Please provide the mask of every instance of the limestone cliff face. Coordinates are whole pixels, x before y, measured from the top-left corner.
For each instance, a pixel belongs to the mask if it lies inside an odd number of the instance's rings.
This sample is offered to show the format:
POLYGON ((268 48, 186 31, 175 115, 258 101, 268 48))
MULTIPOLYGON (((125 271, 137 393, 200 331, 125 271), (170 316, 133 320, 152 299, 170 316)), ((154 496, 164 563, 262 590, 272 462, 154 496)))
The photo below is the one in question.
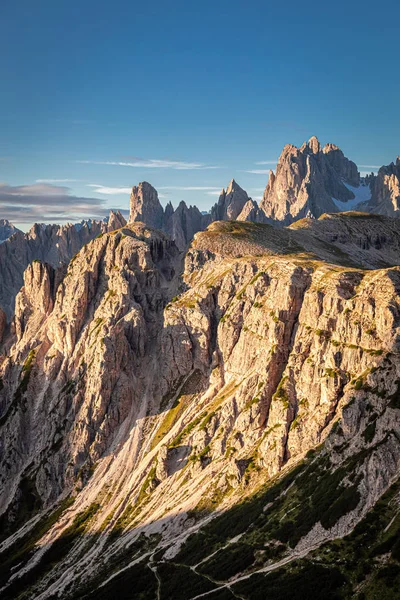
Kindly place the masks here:
POLYGON ((345 157, 343 153, 337 145, 327 143, 322 150, 329 163, 333 168, 339 177, 344 180, 352 186, 356 187, 360 185, 360 175, 355 163, 345 157))
POLYGON ((159 201, 157 191, 148 182, 143 182, 132 188, 130 200, 130 213, 129 222, 142 222, 151 227, 162 229, 164 211, 159 201))
POLYGON ((199 211, 197 207, 193 206, 188 207, 185 202, 181 201, 176 210, 170 210, 168 215, 167 207, 165 212, 163 229, 175 242, 180 249, 185 250, 196 233, 205 229, 209 222, 209 215, 204 215, 199 211))
POLYGON ((56 268, 63 264, 67 264, 76 253, 87 243, 100 234, 122 226, 125 220, 120 213, 111 212, 109 222, 97 221, 86 221, 77 225, 69 224, 63 226, 36 224, 25 234, 19 231, 0 245, 0 305, 10 320, 14 312, 15 298, 23 283, 23 274, 28 265, 36 259, 45 262, 56 268))
POLYGON ((377 175, 372 182, 372 197, 368 204, 368 210, 371 212, 385 215, 398 217, 400 214, 400 157, 397 157, 396 162, 389 165, 381 167, 377 175))
POLYGON ((18 232, 20 232, 20 230, 14 226, 11 222, 6 219, 0 219, 0 244, 9 238, 13 235, 18 232))
POLYGON ((242 211, 249 199, 247 193, 238 185, 233 178, 227 187, 226 191, 223 189, 218 201, 211 210, 211 221, 230 220, 236 220, 242 211))
POLYGON ((278 162, 276 174, 271 173, 260 207, 267 217, 276 221, 286 224, 310 214, 316 218, 326 212, 338 212, 337 207, 332 198, 344 202, 355 198, 353 192, 346 187, 343 182, 353 185, 359 185, 359 174, 355 164, 348 160, 336 146, 329 144, 322 149, 315 136, 298 148, 292 145, 285 146, 278 162))
POLYGON ((138 222, 142 222, 149 226, 163 231, 169 234, 181 250, 186 250, 190 242, 198 231, 204 230, 207 226, 210 220, 208 215, 204 215, 199 211, 197 207, 187 206, 185 202, 181 202, 175 211, 171 203, 168 204, 164 210, 159 200, 157 191, 148 182, 142 182, 137 187, 133 187, 130 199, 130 223, 138 222))
MULTIPOLYGON (((334 225, 329 219, 280 230, 263 224, 221 222, 196 235, 182 267, 182 255, 168 236, 137 223, 99 237, 82 249, 63 274, 37 262, 28 268, 16 305, 15 336, 7 355, 1 358, 0 501, 5 536, 14 532, 23 540, 34 519, 22 531, 21 524, 70 494, 73 504, 40 530, 37 547, 13 559, 12 536, 0 548, 11 554, 11 573, 2 580, 10 598, 29 574, 29 592, 34 598, 69 597, 86 583, 92 591, 112 573, 140 557, 163 578, 163 568, 176 555, 188 535, 205 525, 211 512, 229 510, 299 462, 311 449, 323 448, 325 479, 350 461, 353 469, 333 487, 353 490, 353 500, 339 511, 334 493, 335 520, 318 513, 310 526, 302 525, 293 547, 304 553, 330 539, 347 534, 398 477, 400 465, 400 411, 395 401, 400 375, 400 270, 388 262, 398 246, 394 227, 389 236, 389 219, 340 215, 336 240, 332 236, 334 225), (342 250, 343 234, 354 240, 369 240, 364 259, 342 250), (373 246, 370 231, 381 232, 380 250, 373 246), (21 501, 27 488, 33 499, 28 507, 21 501), (386 265, 382 268, 380 251, 388 248, 386 265)), ((273 514, 276 496, 261 505, 261 514, 273 514)), ((297 556, 289 546, 278 547, 286 563, 297 556)), ((261 554, 252 570, 265 568, 271 559, 261 554)), ((305 501, 294 497, 292 519, 305 501)), ((201 545, 209 553, 218 536, 201 545)))

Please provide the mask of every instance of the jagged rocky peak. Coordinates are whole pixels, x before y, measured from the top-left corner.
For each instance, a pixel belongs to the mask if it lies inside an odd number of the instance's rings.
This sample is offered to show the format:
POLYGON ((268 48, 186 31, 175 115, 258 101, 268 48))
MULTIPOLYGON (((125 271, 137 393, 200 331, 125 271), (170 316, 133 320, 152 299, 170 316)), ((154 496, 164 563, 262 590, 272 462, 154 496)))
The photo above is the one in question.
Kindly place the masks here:
POLYGON ((130 198, 130 213, 129 222, 142 222, 149 226, 159 229, 162 229, 164 212, 163 208, 159 200, 157 191, 149 182, 142 182, 133 187, 130 198))
POLYGON ((42 322, 47 315, 52 311, 54 303, 56 276, 56 270, 49 264, 34 260, 26 269, 23 276, 24 280, 24 284, 16 297, 15 318, 14 320, 17 339, 21 339, 23 336, 30 317, 34 314, 35 326, 36 330, 38 321, 42 322))
POLYGON ((317 137, 316 136, 312 136, 308 141, 309 142, 304 142, 300 149, 300 151, 305 152, 310 152, 313 154, 318 154, 321 150, 321 146, 319 141, 317 137))
POLYGON ((356 165, 347 159, 339 148, 329 143, 322 150, 318 139, 314 136, 299 148, 290 144, 285 146, 279 159, 275 175, 271 172, 260 206, 267 218, 286 224, 310 214, 317 217, 326 212, 336 212, 340 209, 335 201, 346 202, 355 198, 354 192, 347 186, 358 186, 360 181, 356 165))
POLYGON ((12 224, 9 220, 5 219, 0 219, 0 244, 12 236, 13 234, 17 232, 22 232, 12 224))
POLYGON ((118 229, 125 226, 127 223, 126 219, 123 216, 120 211, 115 211, 111 210, 110 215, 108 221, 108 231, 110 232, 118 229))
POLYGON ((55 225, 36 224, 26 233, 18 232, 0 245, 0 304, 10 320, 14 312, 15 298, 23 283, 23 274, 28 265, 36 260, 48 263, 55 267, 68 263, 75 254, 87 243, 100 234, 107 232, 107 222, 91 220, 76 224, 55 225))
POLYGON ((356 187, 360 185, 360 174, 355 163, 344 156, 344 154, 339 147, 331 143, 327 143, 322 150, 326 156, 334 170, 335 170, 339 177, 341 177, 350 185, 356 187))
POLYGON ((168 203, 164 210, 159 200, 157 192, 153 186, 145 181, 133 187, 130 199, 130 222, 142 222, 149 226, 163 231, 169 234, 175 241, 180 250, 185 250, 196 232, 204 229, 210 221, 210 215, 202 215, 196 206, 192 206, 188 207, 184 201, 181 201, 175 211, 171 202, 168 203))
POLYGON ((213 207, 211 211, 211 220, 215 221, 220 220, 236 220, 243 209, 249 198, 247 194, 237 183, 233 178, 228 185, 227 190, 223 189, 217 203, 213 207))
MULTIPOLYGON (((253 223, 218 221, 194 237, 182 275, 180 253, 167 235, 137 222, 98 237, 78 252, 58 286, 47 266, 36 262, 27 268, 18 316, 25 323, 22 337, 16 338, 0 362, 0 492, 2 572, 0 578, 2 598, 73 598, 114 600, 123 588, 134 597, 165 598, 226 597, 227 586, 233 586, 236 597, 259 598, 270 582, 259 578, 276 567, 275 590, 282 564, 290 564, 284 578, 305 567, 302 590, 308 581, 311 559, 329 587, 346 561, 340 560, 349 541, 336 541, 351 532, 388 489, 392 495, 390 505, 379 503, 379 518, 368 515, 366 552, 376 538, 375 521, 390 527, 382 548, 387 558, 398 537, 398 491, 391 486, 399 479, 400 269, 382 268, 381 256, 368 251, 380 266, 375 272, 349 262, 355 245, 363 255, 369 249, 357 242, 377 234, 388 258, 400 259, 393 218, 339 214, 288 229, 253 223), (352 252, 336 251, 353 239, 352 252), (328 541, 335 540, 336 551, 325 552, 328 541), (254 585, 257 596, 238 586, 254 585), (321 563, 334 565, 331 578, 321 563), (336 219, 344 222, 339 231, 333 226, 336 219)), ((358 572, 345 597, 350 598, 360 591, 358 572)), ((313 597, 314 577, 303 597, 313 597)), ((373 569, 383 566, 380 560, 370 560, 373 569)), ((191 209, 182 204, 176 209, 184 214, 191 209)))
POLYGON ((372 196, 367 208, 372 212, 390 216, 394 216, 398 217, 400 214, 400 157, 398 156, 394 162, 380 168, 376 177, 374 177, 370 183, 372 191, 372 196))

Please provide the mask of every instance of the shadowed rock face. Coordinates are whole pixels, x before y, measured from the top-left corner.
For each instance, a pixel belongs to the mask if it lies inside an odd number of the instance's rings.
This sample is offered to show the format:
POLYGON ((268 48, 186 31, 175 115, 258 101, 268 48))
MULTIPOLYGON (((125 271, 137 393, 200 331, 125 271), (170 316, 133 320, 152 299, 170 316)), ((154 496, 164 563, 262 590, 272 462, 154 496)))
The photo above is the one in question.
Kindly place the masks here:
POLYGON ((130 199, 130 223, 141 222, 145 223, 147 226, 162 230, 170 235, 175 241, 178 247, 182 250, 186 250, 193 237, 197 232, 205 229, 210 220, 209 215, 202 215, 197 207, 189 207, 182 201, 175 211, 170 202, 164 210, 159 200, 157 191, 148 182, 142 182, 137 187, 133 187, 130 199))
POLYGON ((400 214, 400 157, 397 157, 396 162, 389 165, 381 167, 377 175, 372 182, 372 197, 366 208, 371 212, 385 215, 398 217, 400 214))
POLYGON ((6 219, 0 219, 0 244, 6 240, 10 237, 15 233, 19 232, 21 231, 17 228, 11 223, 6 219))
POLYGON ((158 229, 162 229, 164 213, 163 209, 159 201, 157 191, 148 182, 143 182, 136 186, 133 187, 130 199, 130 213, 129 222, 142 222, 149 226, 158 229))
MULTIPOLYGON (((38 262, 28 266, 16 304, 15 328, 6 334, 7 353, 0 358, 0 511, 4 538, 17 531, 21 540, 9 537, 0 548, 7 560, 1 585, 14 578, 4 598, 18 597, 22 589, 33 598, 74 597, 94 598, 109 588, 108 598, 115 596, 118 580, 98 589, 98 585, 139 557, 149 577, 154 568, 165 586, 171 578, 172 563, 197 565, 193 551, 205 558, 226 544, 242 557, 251 548, 249 563, 226 560, 236 576, 294 559, 331 539, 348 534, 399 477, 400 459, 398 384, 400 376, 400 270, 399 234, 389 218, 339 214, 281 229, 250 222, 217 222, 196 234, 182 266, 182 254, 167 235, 136 222, 88 242, 63 272, 38 262), (263 500, 255 493, 275 484, 273 478, 289 471, 314 448, 316 458, 305 461, 308 475, 295 479, 263 500), (43 511, 68 496, 75 498, 69 509, 64 505, 50 522, 43 511), (236 508, 227 528, 217 517, 207 525, 209 514, 236 508), (43 515, 38 528, 32 520, 30 534, 20 529, 27 519, 43 515), (200 529, 201 544, 186 546, 186 537, 200 529), (245 545, 236 548, 238 532, 247 535, 245 545), (287 531, 281 530, 287 514, 291 515, 287 531), (311 481, 312 491, 300 489, 311 481), (345 250, 346 240, 352 241, 348 254, 345 250)), ((195 598, 197 591, 174 591, 171 597, 195 598)), ((221 570, 214 580, 228 582, 230 575, 221 570)), ((131 583, 136 594, 142 574, 131 583)), ((180 574, 196 577, 188 568, 180 574)))
POLYGON ((0 245, 0 305, 10 320, 14 312, 15 298, 23 283, 23 274, 28 265, 35 260, 46 262, 55 268, 68 263, 75 254, 79 252, 82 247, 98 235, 122 226, 126 223, 124 217, 118 212, 111 211, 108 223, 103 221, 87 221, 79 224, 55 225, 36 224, 25 234, 19 230, 10 238, 0 245))
POLYGON ((217 204, 215 204, 211 211, 211 221, 230 220, 236 220, 239 216, 249 199, 247 193, 238 185, 234 179, 232 179, 228 186, 226 192, 223 188, 217 204))

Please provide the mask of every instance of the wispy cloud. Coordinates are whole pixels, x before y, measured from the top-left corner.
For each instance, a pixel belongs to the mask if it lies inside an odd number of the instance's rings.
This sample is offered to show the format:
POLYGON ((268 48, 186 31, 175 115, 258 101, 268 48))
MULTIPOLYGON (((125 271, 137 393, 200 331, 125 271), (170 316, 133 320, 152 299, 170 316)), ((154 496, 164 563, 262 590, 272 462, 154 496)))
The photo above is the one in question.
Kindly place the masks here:
POLYGON ((95 192, 107 195, 130 194, 132 188, 130 187, 111 187, 105 186, 98 184, 87 184, 87 187, 93 188, 95 192))
POLYGON ((36 183, 56 184, 61 183, 69 183, 76 182, 79 180, 73 179, 38 179, 37 178, 36 183))
POLYGON ((265 161, 259 161, 254 164, 258 165, 272 165, 277 164, 278 161, 276 160, 269 160, 265 161))
POLYGON ((376 169, 380 169, 381 165, 380 166, 378 165, 358 165, 359 167, 364 168, 376 169))
POLYGON ((222 189, 218 191, 208 191, 207 194, 213 196, 220 196, 222 189))
MULTIPOLYGON (((87 184, 87 187, 93 188, 95 192, 107 195, 128 195, 131 193, 132 187, 109 187, 98 184, 87 184)), ((165 195, 158 193, 158 198, 165 198, 165 195)))
POLYGON ((77 221, 88 218, 102 218, 108 215, 110 208, 104 206, 104 201, 96 198, 72 196, 69 187, 41 183, 32 185, 12 186, 5 184, 0 184, 0 213, 10 220, 20 224, 30 224, 34 222, 61 223, 77 221))
POLYGON ((254 174, 265 175, 269 174, 269 170, 251 169, 253 170, 246 170, 243 172, 254 174))
POLYGON ((222 187, 212 186, 160 186, 157 188, 161 190, 182 191, 207 191, 218 190, 222 189, 222 187))
POLYGON ((113 161, 102 161, 84 160, 74 161, 81 164, 90 164, 101 165, 118 166, 138 168, 146 168, 184 170, 199 170, 218 169, 222 167, 209 165, 202 163, 170 160, 154 159, 137 159, 131 162, 113 161))

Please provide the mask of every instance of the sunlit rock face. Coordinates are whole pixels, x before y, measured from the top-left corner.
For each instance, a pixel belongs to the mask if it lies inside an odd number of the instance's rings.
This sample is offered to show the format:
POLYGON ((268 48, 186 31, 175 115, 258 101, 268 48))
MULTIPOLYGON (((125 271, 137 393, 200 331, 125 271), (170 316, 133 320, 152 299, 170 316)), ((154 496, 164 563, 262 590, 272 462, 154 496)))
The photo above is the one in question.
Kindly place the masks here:
POLYGON ((287 224, 307 216, 319 217, 322 213, 338 212, 338 208, 333 199, 344 202, 354 199, 354 194, 345 184, 353 186, 359 186, 360 178, 356 165, 345 157, 340 149, 332 144, 328 144, 322 149, 317 137, 313 137, 299 148, 289 144, 284 147, 277 166, 276 173, 270 172, 269 180, 259 207, 268 218, 287 224))
POLYGON ((398 217, 400 214, 400 157, 397 157, 396 162, 392 162, 390 165, 381 167, 378 172, 377 176, 373 179, 372 186, 372 197, 368 205, 368 209, 370 212, 398 217))
POLYGON ((9 319, 13 316, 15 304, 15 298, 23 283, 23 274, 26 268, 35 260, 43 261, 57 268, 68 263, 75 254, 79 252, 82 247, 97 236, 122 226, 126 223, 124 217, 118 212, 111 211, 109 219, 104 221, 87 220, 77 224, 53 225, 36 224, 25 234, 18 230, 8 239, 0 244, 0 305, 9 319))
MULTIPOLYGON (((190 564, 186 536, 208 526, 209 518, 231 509, 248 499, 249 513, 231 521, 244 527, 247 545, 256 552, 245 569, 262 570, 276 559, 260 554, 258 535, 266 535, 261 547, 277 548, 276 562, 294 560, 293 547, 306 553, 333 538, 347 535, 398 478, 400 461, 398 383, 400 376, 400 236, 394 219, 355 214, 306 219, 281 230, 261 223, 220 221, 197 233, 185 256, 169 236, 138 221, 99 235, 80 250, 67 267, 55 268, 43 262, 33 262, 25 271, 11 327, 3 326, 3 353, 0 360, 0 505, 4 550, 10 562, 1 580, 6 598, 18 597, 22 590, 34 598, 75 597, 94 598, 101 591, 115 597, 117 580, 100 589, 99 585, 138 558, 145 567, 130 583, 136 591, 141 577, 167 585, 165 570, 171 563, 190 564), (276 523, 269 528, 263 520, 276 512, 281 520, 283 496, 274 492, 255 512, 256 493, 303 463, 310 468, 309 450, 322 465, 313 467, 315 490, 340 469, 347 472, 331 485, 332 507, 322 493, 328 508, 308 521, 299 513, 302 526, 287 545, 276 523), (15 555, 15 535, 20 536, 19 547, 27 543, 27 552, 15 555), (353 491, 350 500, 339 495, 341 488, 353 491)), ((232 536, 221 528, 200 546, 211 554, 218 543, 237 543, 232 527, 232 536)), ((299 509, 306 501, 300 494, 290 506, 294 527, 299 509)), ((290 499, 297 484, 293 478, 284 495, 290 499)))
POLYGON ((223 189, 218 201, 211 210, 211 217, 213 221, 226 220, 236 220, 239 216, 249 199, 247 193, 238 185, 233 178, 227 187, 226 191, 223 189))
POLYGON ((163 231, 169 234, 181 250, 186 250, 195 233, 206 228, 210 220, 209 215, 204 215, 199 211, 197 207, 187 206, 185 202, 181 201, 175 211, 172 204, 168 203, 164 210, 159 200, 157 191, 148 182, 142 182, 137 186, 133 187, 130 199, 130 223, 141 222, 149 226, 163 231))

